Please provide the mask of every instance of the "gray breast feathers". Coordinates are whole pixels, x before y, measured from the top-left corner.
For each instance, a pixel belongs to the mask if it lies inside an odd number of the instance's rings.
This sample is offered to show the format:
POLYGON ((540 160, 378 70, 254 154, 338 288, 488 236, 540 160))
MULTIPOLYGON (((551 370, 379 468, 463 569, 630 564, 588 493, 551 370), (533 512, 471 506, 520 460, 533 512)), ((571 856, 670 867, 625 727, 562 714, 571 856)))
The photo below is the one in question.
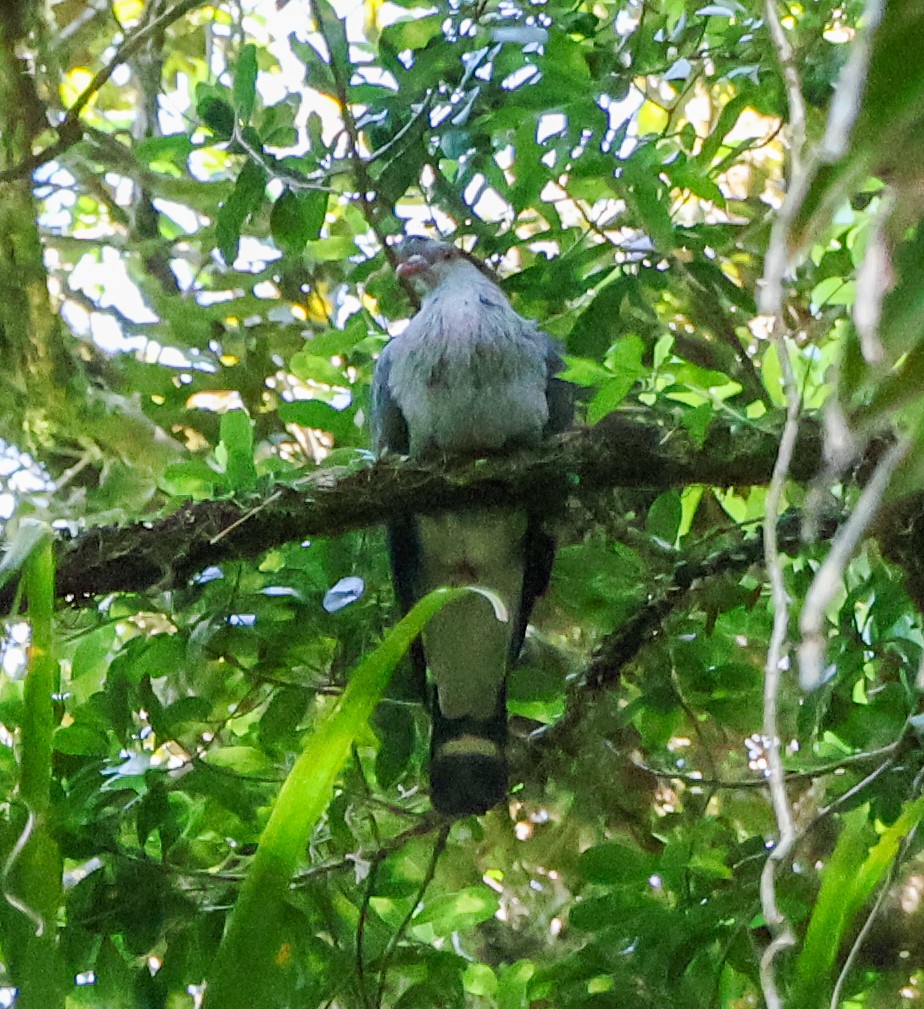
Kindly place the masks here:
POLYGON ((489 284, 484 295, 476 288, 435 298, 417 314, 405 332, 390 345, 388 388, 407 425, 410 454, 417 455, 434 451, 465 454, 498 450, 508 446, 535 444, 540 440, 548 421, 549 341, 534 325, 517 315, 502 296, 492 297, 489 284))

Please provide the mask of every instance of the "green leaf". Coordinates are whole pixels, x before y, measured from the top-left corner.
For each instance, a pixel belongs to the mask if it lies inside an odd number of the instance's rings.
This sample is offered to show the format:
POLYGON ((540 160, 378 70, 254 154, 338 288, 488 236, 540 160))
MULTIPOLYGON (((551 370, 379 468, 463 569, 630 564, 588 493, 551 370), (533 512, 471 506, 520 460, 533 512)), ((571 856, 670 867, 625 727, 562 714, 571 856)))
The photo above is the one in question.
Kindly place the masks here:
POLYGON ((260 720, 260 739, 265 744, 274 745, 291 739, 308 710, 309 694, 304 688, 296 686, 285 686, 276 692, 260 720))
POLYGON ((622 317, 623 303, 629 294, 629 287, 636 282, 635 278, 619 277, 601 289, 591 303, 579 316, 568 338, 568 348, 570 352, 580 356, 602 361, 622 329, 623 323, 622 317))
POLYGON ((678 492, 672 490, 659 495, 649 508, 646 520, 646 531, 651 535, 656 537, 670 545, 674 545, 676 541, 682 516, 682 502, 678 492))
POLYGON ((463 982, 466 992, 472 995, 484 997, 491 997, 496 993, 498 985, 497 976, 489 965, 477 963, 470 963, 463 974, 463 982))
POLYGON ((841 816, 842 829, 833 853, 823 871, 821 888, 810 919, 803 946, 796 960, 792 1004, 795 1009, 809 1009, 817 1004, 819 989, 823 994, 830 989, 832 971, 842 942, 874 891, 894 863, 902 842, 924 817, 924 796, 905 804, 898 819, 884 831, 875 845, 868 850, 870 830, 866 805, 841 816))
POLYGON ((441 26, 446 17, 442 12, 422 17, 398 21, 388 26, 382 33, 382 40, 399 52, 408 49, 414 50, 423 48, 437 35, 441 33, 441 26))
POLYGON ((587 416, 589 424, 596 424, 604 417, 613 412, 624 399, 635 384, 636 377, 629 373, 608 379, 594 396, 588 408, 587 416))
POLYGON ((33 557, 53 540, 51 531, 45 524, 31 521, 21 523, 15 534, 8 543, 0 561, 0 587, 6 584, 13 576, 18 575, 33 557))
MULTIPOLYGON (((293 33, 287 38, 292 51, 305 65, 305 81, 310 87, 332 97, 336 95, 337 87, 329 65, 314 46, 309 42, 303 41, 293 33)), ((310 148, 318 157, 324 149, 322 137, 323 128, 318 113, 312 110, 309 114, 306 126, 311 144, 310 148)))
POLYGON ((356 254, 357 247, 353 237, 346 235, 337 235, 327 238, 323 238, 311 243, 309 249, 310 259, 318 263, 344 260, 356 254))
POLYGON ((330 50, 330 59, 332 64, 341 68, 341 72, 348 78, 352 68, 349 52, 349 46, 345 24, 336 14, 333 7, 328 0, 313 0, 313 9, 320 22, 319 27, 330 50))
POLYGON ((161 487, 169 494, 176 497, 186 497, 203 500, 214 497, 219 487, 224 485, 223 476, 204 462, 196 460, 173 464, 166 468, 160 481, 161 487))
POLYGON ((169 164, 180 170, 185 170, 189 154, 197 147, 186 134, 173 134, 166 136, 155 136, 144 138, 134 145, 132 149, 135 158, 140 162, 149 166, 155 166, 159 163, 169 164))
POLYGON ((322 400, 299 400, 292 402, 280 404, 278 413, 281 420, 285 423, 297 424, 304 427, 329 432, 339 444, 350 439, 357 433, 355 409, 337 409, 322 400))
POLYGON ((129 677, 136 684, 144 677, 155 679, 169 676, 175 678, 183 667, 185 656, 185 642, 180 635, 163 633, 154 635, 148 638, 135 638, 114 661, 110 671, 117 672, 123 664, 130 666, 129 677))
POLYGON ((253 426, 249 416, 242 410, 233 410, 222 415, 220 426, 221 444, 225 447, 227 458, 225 469, 233 493, 250 492, 256 488, 257 474, 254 462, 253 426))
POLYGON ((108 624, 92 632, 82 639, 74 653, 71 662, 71 681, 72 685, 85 678, 94 683, 98 683, 106 669, 112 656, 112 650, 116 636, 116 628, 114 624, 108 624))
MULTIPOLYGON (((339 368, 332 364, 330 360, 310 353, 307 349, 294 354, 290 360, 290 368, 296 376, 306 381, 322 383, 332 387, 346 387, 348 383, 347 378, 339 368)), ((295 411, 295 403, 291 408, 295 411)), ((308 345, 313 350, 313 345, 308 345)))
POLYGON ((749 92, 742 92, 725 103, 715 126, 703 142, 702 148, 697 158, 704 170, 708 171, 717 152, 727 134, 732 128, 743 111, 752 101, 749 92))
POLYGON ((685 411, 681 416, 681 422, 688 432, 695 447, 700 450, 705 443, 709 428, 715 417, 715 410, 711 403, 703 403, 693 409, 685 411))
POLYGON ((234 69, 234 75, 233 96, 234 108, 239 120, 245 125, 249 122, 253 111, 256 93, 257 63, 257 53, 255 45, 248 43, 242 46, 238 54, 234 69))
POLYGON ((695 195, 702 199, 710 201, 721 207, 725 206, 725 199, 719 186, 707 175, 699 170, 697 163, 693 159, 683 161, 679 160, 668 167, 667 172, 670 179, 674 186, 683 189, 688 189, 695 195))
POLYGON ((231 266, 237 257, 242 228, 246 220, 262 205, 266 181, 266 173, 263 167, 252 161, 247 161, 241 170, 232 193, 219 209, 216 225, 216 239, 219 250, 226 264, 231 266))
POLYGON ((406 770, 414 751, 417 739, 415 720, 409 705, 385 701, 376 711, 374 722, 381 739, 375 762, 375 774, 380 787, 384 789, 390 789, 406 770))
POLYGON ((536 973, 536 966, 531 960, 520 960, 512 964, 502 964, 499 970, 497 1001, 498 1009, 529 1009, 530 1001, 528 994, 530 981, 536 973))
POLYGON ((652 164, 652 158, 647 152, 645 148, 641 148, 642 155, 635 155, 624 163, 623 171, 629 190, 629 197, 635 206, 641 220, 642 227, 646 230, 657 250, 663 254, 673 249, 675 242, 673 226, 669 209, 669 197, 665 187, 658 178, 659 165, 652 164))
POLYGON ((620 339, 612 349, 607 361, 609 377, 601 386, 588 407, 588 420, 592 425, 615 410, 640 378, 648 373, 642 362, 644 343, 637 335, 631 334, 620 339))
POLYGON ((75 723, 68 726, 56 728, 54 736, 54 748, 56 752, 63 754, 85 756, 104 756, 108 754, 110 749, 109 742, 105 733, 93 726, 79 723, 75 723))
POLYGON ((227 140, 232 137, 235 123, 235 112, 230 100, 230 95, 227 89, 204 84, 199 84, 196 90, 196 107, 198 117, 215 135, 218 140, 227 140))
POLYGON ((310 191, 299 196, 302 207, 302 213, 308 241, 314 241, 319 239, 321 230, 324 224, 328 205, 328 193, 321 191, 310 191))
POLYGON ((274 772, 274 765, 267 754, 254 746, 233 746, 229 745, 213 751, 208 754, 205 759, 207 766, 231 771, 242 777, 258 777, 270 775, 274 772))
POLYGON ((299 195, 287 187, 273 206, 270 219, 270 229, 274 240, 281 250, 289 255, 296 255, 302 252, 308 242, 319 238, 327 207, 327 194, 323 192, 312 192, 306 195, 299 195))
MULTIPOLYGON (((924 119, 924 70, 918 57, 924 30, 924 11, 916 0, 893 0, 884 6, 881 24, 872 33, 872 46, 859 110, 847 144, 838 162, 823 165, 813 176, 808 194, 797 210, 790 234, 791 244, 800 249, 819 236, 840 206, 873 174, 894 176, 913 185, 921 160, 922 147, 919 140, 924 119)), ((860 30, 869 33, 870 25, 860 30)))
POLYGON ((180 698, 163 708, 161 712, 155 717, 151 712, 151 721, 157 731, 168 738, 176 738, 182 731, 188 731, 190 727, 208 721, 211 711, 212 705, 206 698, 197 696, 188 696, 180 698))
POLYGON ((335 408, 328 403, 320 400, 298 400, 293 402, 282 403, 279 407, 279 417, 286 423, 295 423, 310 428, 325 430, 334 422, 339 413, 335 408))
POLYGON ((636 884, 647 880, 654 870, 653 859, 637 850, 615 842, 595 846, 586 850, 581 854, 578 864, 578 872, 587 882, 610 885, 636 884))
POLYGON ((494 916, 498 910, 499 902, 498 894, 482 884, 477 886, 472 886, 425 901, 421 909, 411 922, 414 928, 428 923, 437 935, 448 936, 459 929, 471 927, 494 916))

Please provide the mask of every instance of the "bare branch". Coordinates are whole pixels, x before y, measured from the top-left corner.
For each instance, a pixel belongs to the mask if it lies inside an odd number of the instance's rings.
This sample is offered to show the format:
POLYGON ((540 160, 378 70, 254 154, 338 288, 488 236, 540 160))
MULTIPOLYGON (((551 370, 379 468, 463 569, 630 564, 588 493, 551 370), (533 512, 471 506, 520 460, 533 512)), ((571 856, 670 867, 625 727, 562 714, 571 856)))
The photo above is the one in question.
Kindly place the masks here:
MULTIPOLYGON (((864 751, 812 768, 784 772, 787 783, 799 781, 811 781, 851 766, 886 756, 886 760, 847 791, 818 812, 808 827, 801 831, 800 836, 805 834, 821 819, 832 812, 837 806, 860 792, 895 763, 895 752, 904 741, 904 735, 894 742, 871 751, 864 751)), ((660 779, 680 781, 688 785, 727 790, 765 788, 768 784, 766 776, 739 779, 711 778, 696 772, 682 772, 654 767, 634 758, 633 763, 641 770, 660 779)))
MULTIPOLYGON (((565 712, 555 723, 536 728, 527 738, 551 750, 560 748, 562 741, 579 726, 586 709, 587 692, 618 688, 623 670, 642 650, 662 633, 662 624, 672 612, 683 605, 694 585, 704 579, 746 570, 763 559, 763 537, 759 530, 744 540, 712 551, 706 557, 677 556, 672 578, 666 586, 639 603, 635 611, 597 645, 584 672, 571 683, 566 697, 565 712)), ((793 510, 779 520, 777 535, 779 551, 801 546, 802 515, 793 510)), ((818 535, 821 539, 834 534, 836 523, 832 517, 820 525, 818 535)), ((767 786, 767 778, 741 783, 734 783, 734 787, 767 786)), ((639 766, 659 776, 683 777, 677 774, 639 766)), ((837 769, 843 762, 820 769, 818 773, 837 769)), ((789 772, 786 779, 792 780, 801 772, 789 772)), ((856 759, 866 759, 871 755, 864 755, 856 759)))

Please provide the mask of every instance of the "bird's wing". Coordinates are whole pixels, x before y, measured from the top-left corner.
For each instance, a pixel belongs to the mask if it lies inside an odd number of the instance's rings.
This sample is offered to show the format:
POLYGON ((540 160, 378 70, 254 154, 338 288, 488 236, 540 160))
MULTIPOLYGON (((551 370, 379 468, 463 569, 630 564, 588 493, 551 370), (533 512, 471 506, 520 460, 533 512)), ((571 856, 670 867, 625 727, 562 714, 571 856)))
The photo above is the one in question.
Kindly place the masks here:
POLYGON ((546 398, 548 406, 548 419, 544 434, 548 437, 561 433, 571 427, 574 418, 575 386, 557 376, 565 369, 565 364, 556 346, 551 339, 547 338, 546 364, 548 377, 546 391, 546 398))
MULTIPOLYGON (((389 381, 392 343, 388 343, 377 360, 372 384, 370 416, 374 448, 379 455, 387 452, 406 454, 409 450, 409 436, 407 422, 390 390, 389 381)), ((406 614, 419 596, 420 547, 416 520, 412 514, 396 518, 389 523, 387 532, 390 561, 397 599, 401 613, 406 614)), ((409 651, 413 678, 410 691, 423 701, 426 691, 426 663, 420 639, 415 639, 409 651)))
POLYGON ((391 392, 389 382, 394 340, 382 350, 376 363, 371 390, 371 425, 374 448, 379 455, 388 452, 406 455, 409 450, 409 435, 407 422, 391 392))
MULTIPOLYGON (((531 613, 536 602, 548 589, 556 548, 555 538, 546 530, 545 509, 530 512, 526 531, 524 561, 523 589, 511 643, 511 659, 515 659, 521 650, 531 613)), ((546 358, 547 374, 546 398, 548 407, 548 419, 544 434, 549 437, 567 430, 573 422, 574 406, 574 386, 556 376, 566 367, 552 340, 547 338, 546 358)))

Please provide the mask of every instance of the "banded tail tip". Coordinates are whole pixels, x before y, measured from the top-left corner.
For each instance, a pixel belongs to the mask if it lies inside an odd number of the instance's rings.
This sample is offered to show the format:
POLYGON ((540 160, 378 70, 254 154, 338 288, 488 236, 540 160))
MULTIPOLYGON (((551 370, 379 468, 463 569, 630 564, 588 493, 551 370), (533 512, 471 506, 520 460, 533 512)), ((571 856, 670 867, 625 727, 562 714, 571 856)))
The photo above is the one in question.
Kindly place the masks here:
POLYGON ((433 807, 444 816, 455 817, 483 813, 504 800, 507 794, 507 764, 503 749, 496 741, 473 735, 464 735, 447 741, 433 750, 430 765, 431 799, 433 807))

